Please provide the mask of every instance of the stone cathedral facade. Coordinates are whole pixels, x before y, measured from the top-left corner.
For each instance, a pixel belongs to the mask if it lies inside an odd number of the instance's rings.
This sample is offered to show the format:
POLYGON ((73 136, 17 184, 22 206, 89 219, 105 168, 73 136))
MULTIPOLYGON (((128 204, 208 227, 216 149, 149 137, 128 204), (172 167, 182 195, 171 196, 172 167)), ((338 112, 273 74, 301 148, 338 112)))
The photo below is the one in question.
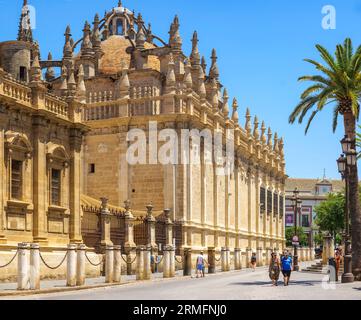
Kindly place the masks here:
MULTIPOLYGON (((198 50, 198 34, 193 33, 191 53, 183 52, 179 18, 176 16, 170 26, 169 39, 163 40, 153 32, 150 24, 145 23, 142 16, 123 7, 121 2, 102 17, 96 14, 92 22, 84 22, 82 39, 73 39, 70 26, 66 27, 62 60, 53 60, 51 54, 45 59, 40 58, 40 47, 32 35, 26 1, 24 3, 17 40, 0 43, 0 209, 0 242, 5 245, 25 241, 40 242, 51 247, 62 246, 69 242, 81 242, 81 194, 96 199, 107 197, 112 205, 121 207, 128 198, 134 210, 142 211, 150 203, 159 211, 169 208, 175 224, 181 227, 181 246, 203 251, 208 247, 241 248, 243 252, 284 247, 284 192, 285 178, 284 142, 246 109, 244 119, 240 117, 236 98, 231 104, 227 91, 221 83, 216 51, 211 52, 210 68, 198 50), (149 143, 151 134, 156 135, 163 129, 173 129, 180 136, 183 129, 211 130, 222 134, 225 148, 227 130, 233 129, 235 157, 230 175, 217 175, 217 162, 205 163, 204 141, 200 146, 198 164, 128 164, 127 154, 130 144, 126 137, 131 129, 142 129, 147 139, 146 154, 151 157, 149 143), (149 130, 150 122, 158 124, 155 132, 149 130)), ((165 142, 159 142, 156 153, 165 142)))

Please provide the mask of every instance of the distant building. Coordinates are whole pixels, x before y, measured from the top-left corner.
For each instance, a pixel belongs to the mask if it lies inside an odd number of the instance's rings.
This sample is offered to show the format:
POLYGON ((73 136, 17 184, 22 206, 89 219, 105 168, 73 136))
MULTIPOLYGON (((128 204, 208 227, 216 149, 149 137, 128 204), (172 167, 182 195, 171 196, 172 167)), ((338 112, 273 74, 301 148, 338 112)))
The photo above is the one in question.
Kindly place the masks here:
POLYGON ((327 197, 330 193, 334 193, 342 191, 344 187, 344 182, 340 180, 330 180, 325 177, 321 180, 317 179, 288 179, 286 182, 286 202, 285 227, 294 227, 294 211, 292 202, 293 192, 297 187, 300 193, 299 195, 302 202, 301 207, 301 213, 298 217, 297 226, 301 226, 309 236, 309 242, 312 243, 314 234, 312 231, 312 226, 315 219, 316 218, 315 207, 327 199, 327 197))

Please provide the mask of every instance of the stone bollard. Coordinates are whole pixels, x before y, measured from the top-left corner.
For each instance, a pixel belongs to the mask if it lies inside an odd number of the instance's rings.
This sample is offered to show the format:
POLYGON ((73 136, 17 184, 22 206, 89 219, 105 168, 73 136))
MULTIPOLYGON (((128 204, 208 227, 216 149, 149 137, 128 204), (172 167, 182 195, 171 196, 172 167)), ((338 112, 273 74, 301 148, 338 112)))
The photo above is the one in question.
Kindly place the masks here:
POLYGON ((175 257, 175 248, 174 246, 170 246, 170 262, 169 266, 170 272, 170 277, 173 278, 175 277, 176 264, 175 257))
POLYGON ((113 282, 117 283, 121 283, 121 269, 122 261, 121 250, 121 246, 114 246, 114 265, 113 278, 113 282))
POLYGON ((222 272, 226 272, 230 271, 230 252, 229 248, 223 247, 221 250, 221 258, 222 272))
POLYGON ((213 274, 216 273, 216 264, 215 257, 216 251, 214 247, 210 247, 209 249, 208 247, 208 264, 209 264, 208 268, 208 272, 209 274, 213 274))
POLYGON ((241 249, 239 248, 235 248, 234 251, 234 266, 235 270, 241 270, 242 268, 241 255, 242 257, 241 249))
POLYGON ((163 249, 164 258, 163 259, 163 277, 166 278, 171 278, 175 276, 175 262, 174 255, 175 251, 173 247, 174 246, 165 246, 163 249))
POLYGON ((73 244, 69 244, 68 246, 67 257, 67 285, 68 287, 72 287, 76 286, 77 282, 77 254, 76 252, 77 246, 73 244))
POLYGON ((106 258, 105 267, 105 282, 108 283, 112 283, 113 281, 114 263, 114 246, 110 245, 108 245, 107 247, 106 245, 106 249, 105 256, 106 254, 105 260, 106 258))
POLYGON ((84 286, 85 284, 86 273, 85 272, 86 260, 85 253, 86 249, 86 245, 82 244, 81 243, 78 247, 77 254, 77 286, 84 286))
POLYGON ((151 278, 152 271, 151 270, 151 247, 146 247, 144 251, 143 252, 144 270, 144 280, 150 280, 151 278))
POLYGON ((40 248, 39 244, 31 244, 30 247, 30 289, 33 290, 39 290, 40 288, 40 248))
POLYGON ((192 250, 189 248, 185 249, 184 250, 184 260, 183 265, 184 263, 183 271, 183 275, 186 276, 191 276, 192 274, 192 250))
POLYGON ((29 272, 28 255, 28 251, 29 247, 27 243, 22 243, 18 244, 18 271, 17 280, 18 284, 17 289, 20 290, 28 290, 29 288, 29 272))
POLYGON ((146 249, 146 247, 144 246, 138 246, 136 249, 136 280, 143 280, 145 279, 144 274, 145 273, 144 266, 144 253, 143 253, 146 249))
POLYGON ((258 249, 257 247, 257 266, 259 266, 259 267, 264 265, 263 260, 263 250, 260 246, 258 249))

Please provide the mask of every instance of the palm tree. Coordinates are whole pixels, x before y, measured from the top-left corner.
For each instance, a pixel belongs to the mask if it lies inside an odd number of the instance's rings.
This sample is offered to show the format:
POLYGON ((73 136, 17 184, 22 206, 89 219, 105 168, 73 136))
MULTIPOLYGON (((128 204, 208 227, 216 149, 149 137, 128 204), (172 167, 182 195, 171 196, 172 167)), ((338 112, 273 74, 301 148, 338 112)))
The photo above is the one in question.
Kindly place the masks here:
MULTIPOLYGON (((301 101, 290 116, 289 121, 292 125, 298 117, 298 123, 302 123, 306 115, 312 111, 308 120, 305 132, 307 134, 310 126, 316 115, 326 107, 333 106, 333 131, 336 131, 339 115, 343 116, 345 134, 353 141, 352 148, 356 150, 356 123, 359 117, 361 92, 361 45, 357 48, 356 53, 353 49, 351 39, 346 39, 343 45, 337 45, 334 57, 321 45, 315 45, 324 62, 324 65, 313 60, 305 59, 305 61, 313 65, 321 73, 318 75, 300 77, 298 81, 311 81, 312 85, 305 90, 301 96, 301 101)), ((349 207, 351 216, 352 230, 353 272, 356 278, 361 280, 361 222, 360 201, 358 195, 358 171, 356 166, 351 169, 349 176, 349 207)))

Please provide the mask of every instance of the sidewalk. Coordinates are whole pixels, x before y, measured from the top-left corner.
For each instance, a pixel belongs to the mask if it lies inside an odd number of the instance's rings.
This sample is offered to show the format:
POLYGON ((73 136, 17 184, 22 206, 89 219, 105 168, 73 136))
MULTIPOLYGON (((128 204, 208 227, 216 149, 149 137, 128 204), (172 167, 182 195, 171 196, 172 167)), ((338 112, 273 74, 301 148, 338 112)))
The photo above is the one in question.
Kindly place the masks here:
MULTIPOLYGON (((153 282, 170 281, 178 281, 195 277, 196 275, 194 269, 192 272, 192 276, 183 277, 183 270, 181 270, 176 272, 176 277, 172 278, 164 279, 162 273, 157 273, 152 275, 152 279, 147 281, 137 281, 135 275, 130 276, 124 275, 122 277, 122 283, 118 284, 113 283, 111 284, 105 284, 105 277, 91 278, 86 279, 85 286, 77 287, 66 287, 66 280, 45 280, 41 281, 41 289, 34 291, 26 290, 28 291, 16 291, 17 285, 16 283, 0 283, 0 297, 22 296, 52 293, 76 291, 94 289, 98 288, 113 287, 153 282)), ((253 272, 250 268, 239 270, 233 270, 229 271, 221 274, 239 273, 245 274, 253 272)), ((217 275, 221 273, 221 269, 217 267, 217 273, 213 274, 206 274, 206 278, 217 275)), ((263 271, 267 273, 268 267, 264 266, 257 268, 257 271, 263 271)), ((306 263, 300 263, 301 269, 306 267, 314 262, 308 262, 306 263)))

